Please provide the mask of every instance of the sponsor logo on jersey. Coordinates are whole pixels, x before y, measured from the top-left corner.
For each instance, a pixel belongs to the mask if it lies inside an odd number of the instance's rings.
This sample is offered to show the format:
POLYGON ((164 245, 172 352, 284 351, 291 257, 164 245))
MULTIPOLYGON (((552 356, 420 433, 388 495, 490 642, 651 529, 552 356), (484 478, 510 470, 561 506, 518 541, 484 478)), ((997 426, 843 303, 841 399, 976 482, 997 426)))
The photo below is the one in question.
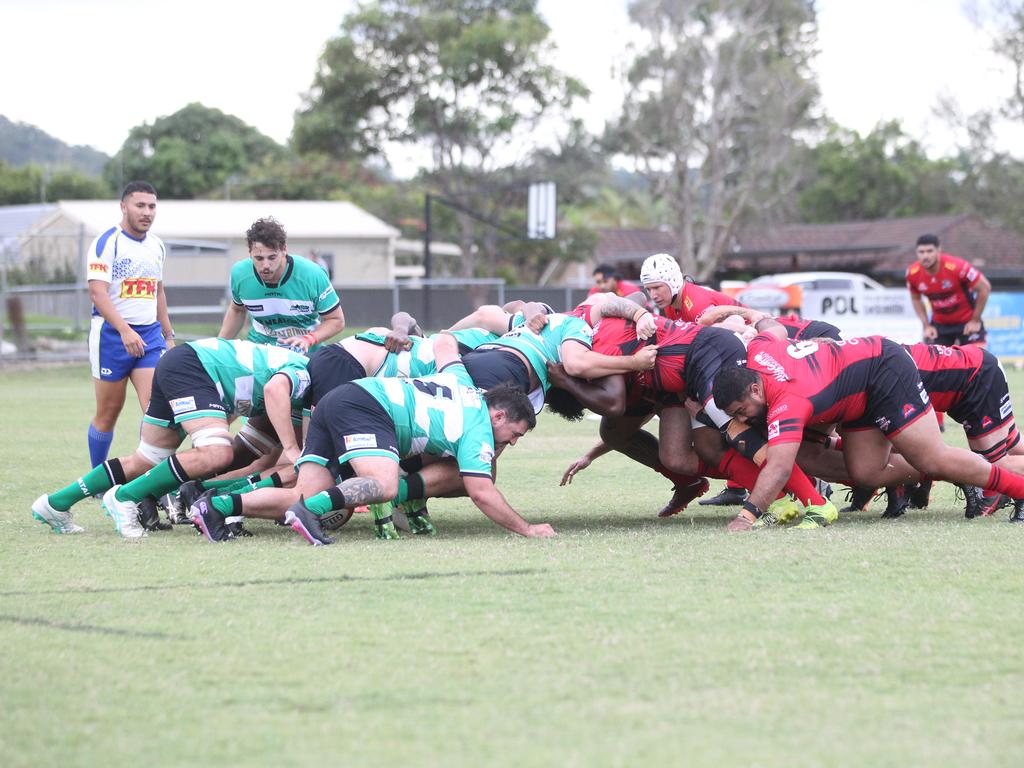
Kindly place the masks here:
POLYGON ((924 388, 923 382, 918 384, 919 392, 919 396, 923 405, 929 405, 929 396, 927 392, 924 388))
POLYGON ((308 312, 312 310, 312 302, 293 302, 288 309, 291 311, 308 312))
POLYGON ((368 448, 377 448, 376 434, 352 434, 344 436, 344 440, 346 451, 368 448))
POLYGON ((982 429, 986 429, 992 426, 993 422, 989 416, 984 416, 981 421, 981 425, 980 425, 982 429))
POLYGON ((235 411, 238 415, 245 416, 251 415, 252 411, 252 401, 248 399, 235 401, 235 411))
POLYGON ((329 295, 333 291, 333 287, 329 287, 323 291, 318 297, 318 301, 321 301, 329 295))
POLYGON ((908 403, 903 406, 902 412, 903 418, 908 418, 916 413, 916 407, 908 403))
POLYGON ((771 354, 762 351, 755 354, 754 358, 754 362, 767 369, 768 371, 776 381, 783 382, 790 380, 784 368, 771 354))
POLYGON ((489 464, 493 462, 495 454, 493 449, 487 442, 483 442, 480 449, 479 456, 482 462, 489 464))
POLYGON ((875 419, 875 423, 879 428, 880 430, 884 431, 888 430, 891 424, 890 420, 884 416, 880 416, 875 419))
POLYGON ((780 433, 780 422, 776 420, 769 423, 767 432, 769 441, 779 437, 780 433))
POLYGON ((1009 395, 1008 394, 1003 397, 999 410, 1000 418, 1004 419, 1013 413, 1012 404, 1009 399, 1009 395))
POLYGON ((89 262, 88 268, 90 272, 97 272, 105 274, 109 274, 109 267, 106 263, 100 262, 89 262))
POLYGON ((261 312, 265 310, 262 304, 252 304, 248 303, 244 305, 249 312, 261 312))
POLYGON ((195 398, 191 396, 187 397, 172 399, 170 402, 171 409, 174 414, 179 414, 197 410, 196 405, 195 398))
POLYGON ((101 375, 107 376, 112 375, 113 372, 112 369, 106 368, 107 367, 103 367, 99 370, 101 370, 101 375))
POLYGON ((154 278, 131 278, 121 281, 120 298, 127 299, 155 299, 157 290, 157 280, 154 278))
POLYGON ((921 292, 925 292, 927 289, 927 284, 924 282, 920 282, 918 285, 918 290, 921 292))
POLYGON ((943 280, 941 284, 942 289, 951 289, 952 285, 951 281, 945 280, 943 280))

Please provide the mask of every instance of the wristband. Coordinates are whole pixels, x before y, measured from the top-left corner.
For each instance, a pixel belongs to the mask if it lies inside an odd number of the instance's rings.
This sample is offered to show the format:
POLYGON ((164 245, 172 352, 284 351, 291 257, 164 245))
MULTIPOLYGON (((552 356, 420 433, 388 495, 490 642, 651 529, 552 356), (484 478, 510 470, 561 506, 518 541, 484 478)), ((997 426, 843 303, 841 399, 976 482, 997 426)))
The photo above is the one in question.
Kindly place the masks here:
POLYGON ((632 320, 634 323, 638 323, 640 318, 645 314, 650 314, 648 310, 644 307, 640 307, 634 314, 632 320))
POLYGON ((301 338, 307 341, 307 346, 312 346, 317 343, 317 339, 313 333, 305 333, 301 338))
POLYGON ((755 518, 759 518, 763 515, 762 511, 748 500, 742 504, 742 509, 752 514, 755 518))
POLYGON ((176 338, 175 332, 172 328, 169 332, 164 332, 163 336, 165 340, 172 340, 176 338))

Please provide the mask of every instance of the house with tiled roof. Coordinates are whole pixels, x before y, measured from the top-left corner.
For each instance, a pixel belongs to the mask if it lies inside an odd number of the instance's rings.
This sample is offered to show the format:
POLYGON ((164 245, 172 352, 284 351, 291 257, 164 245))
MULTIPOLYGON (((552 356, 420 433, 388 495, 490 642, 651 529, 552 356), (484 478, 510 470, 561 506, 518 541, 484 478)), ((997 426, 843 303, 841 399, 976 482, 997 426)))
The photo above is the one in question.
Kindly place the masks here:
MULTIPOLYGON (((933 215, 907 218, 825 224, 791 224, 750 228, 739 232, 730 251, 723 255, 715 279, 748 278, 767 273, 801 271, 853 271, 868 274, 885 283, 900 284, 906 267, 915 260, 915 241, 924 232, 939 235, 943 250, 970 260, 996 284, 1021 284, 1024 280, 1024 237, 971 215, 933 215)), ((636 278, 644 257, 662 251, 677 256, 674 236, 666 229, 604 229, 598 231, 598 244, 591 264, 574 265, 565 274, 566 283, 590 284, 593 264, 608 263, 618 266, 626 278, 636 278)))

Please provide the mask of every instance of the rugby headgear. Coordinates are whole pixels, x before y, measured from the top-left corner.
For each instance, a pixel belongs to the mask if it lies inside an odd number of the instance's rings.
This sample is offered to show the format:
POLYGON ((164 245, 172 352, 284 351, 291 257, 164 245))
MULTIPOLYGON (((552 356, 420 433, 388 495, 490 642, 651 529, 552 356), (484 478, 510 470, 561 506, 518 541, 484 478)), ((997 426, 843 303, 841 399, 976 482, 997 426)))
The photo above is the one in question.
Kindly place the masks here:
POLYGON ((642 285, 658 282, 662 282, 668 285, 674 297, 680 292, 684 284, 684 277, 676 260, 667 253, 659 253, 648 257, 644 260, 640 273, 640 281, 642 285))

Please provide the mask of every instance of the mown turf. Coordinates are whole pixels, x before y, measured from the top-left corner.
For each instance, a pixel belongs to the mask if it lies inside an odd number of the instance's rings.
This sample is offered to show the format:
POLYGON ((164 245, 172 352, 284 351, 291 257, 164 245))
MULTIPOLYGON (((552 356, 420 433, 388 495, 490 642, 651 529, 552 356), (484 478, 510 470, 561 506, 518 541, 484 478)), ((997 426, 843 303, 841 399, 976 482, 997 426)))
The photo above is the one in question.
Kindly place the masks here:
MULTIPOLYGON (((121 541, 94 501, 74 509, 85 535, 57 537, 29 517, 33 498, 73 479, 83 471, 93 396, 84 366, 0 373, 4 443, 0 451, 0 758, 4 765, 360 765, 1017 766, 1024 758, 1018 713, 1024 673, 1020 650, 1024 529, 999 518, 966 522, 949 488, 936 492, 932 508, 892 522, 877 519, 883 502, 824 531, 775 530, 755 535, 726 535, 724 525, 736 510, 699 511, 662 522, 653 517, 668 496, 668 482, 616 455, 600 459, 568 488, 557 487, 563 469, 589 446, 597 430, 594 421, 570 426, 550 415, 500 462, 499 487, 530 521, 550 521, 561 535, 545 542, 516 538, 493 526, 466 501, 435 501, 431 508, 441 536, 378 543, 365 516, 356 517, 333 547, 311 549, 286 529, 255 523, 256 538, 211 546, 183 527, 136 542, 121 541)), ((116 437, 115 453, 134 449, 137 409, 129 408, 116 437)), ((1012 388, 1024 393, 1024 377, 1012 373, 1012 388)), ((946 438, 963 442, 954 424, 946 438)))

